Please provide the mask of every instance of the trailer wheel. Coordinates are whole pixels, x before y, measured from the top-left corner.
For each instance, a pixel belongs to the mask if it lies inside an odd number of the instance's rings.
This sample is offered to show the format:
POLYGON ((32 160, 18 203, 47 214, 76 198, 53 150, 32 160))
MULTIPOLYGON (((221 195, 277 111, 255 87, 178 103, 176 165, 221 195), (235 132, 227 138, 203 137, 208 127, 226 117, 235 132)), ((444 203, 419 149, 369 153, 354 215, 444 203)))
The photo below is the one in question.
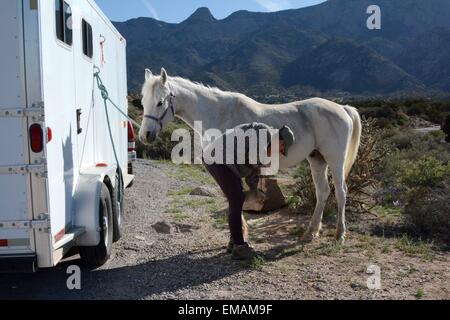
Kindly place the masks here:
POLYGON ((79 249, 81 258, 86 264, 94 266, 100 266, 106 263, 110 257, 111 253, 113 237, 113 224, 112 205, 110 193, 105 184, 103 184, 101 194, 99 207, 100 229, 101 227, 100 236, 100 242, 97 246, 89 247, 80 247, 79 249))
POLYGON ((124 209, 124 186, 122 177, 120 173, 116 173, 114 189, 112 192, 112 201, 113 223, 113 242, 119 241, 122 235, 121 226, 122 228, 122 221, 124 209))

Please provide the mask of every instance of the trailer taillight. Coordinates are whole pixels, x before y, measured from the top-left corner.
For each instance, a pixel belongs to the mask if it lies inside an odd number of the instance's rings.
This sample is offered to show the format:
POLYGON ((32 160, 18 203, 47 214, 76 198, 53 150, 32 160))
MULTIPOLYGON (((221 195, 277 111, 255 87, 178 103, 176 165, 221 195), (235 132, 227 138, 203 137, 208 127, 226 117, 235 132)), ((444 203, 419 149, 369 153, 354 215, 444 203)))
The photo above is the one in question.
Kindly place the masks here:
POLYGON ((0 247, 8 247, 8 240, 6 239, 0 239, 0 247))
POLYGON ((135 140, 135 134, 134 129, 130 121, 128 121, 128 141, 130 142, 134 142, 135 140))
POLYGON ((34 153, 38 153, 42 152, 43 148, 43 130, 40 124, 33 124, 30 128, 30 143, 31 149, 34 153))
POLYGON ((130 121, 128 121, 128 152, 132 152, 135 151, 136 146, 135 143, 135 134, 134 129, 130 121))
POLYGON ((49 126, 47 129, 47 142, 51 142, 53 138, 53 135, 52 130, 49 126))

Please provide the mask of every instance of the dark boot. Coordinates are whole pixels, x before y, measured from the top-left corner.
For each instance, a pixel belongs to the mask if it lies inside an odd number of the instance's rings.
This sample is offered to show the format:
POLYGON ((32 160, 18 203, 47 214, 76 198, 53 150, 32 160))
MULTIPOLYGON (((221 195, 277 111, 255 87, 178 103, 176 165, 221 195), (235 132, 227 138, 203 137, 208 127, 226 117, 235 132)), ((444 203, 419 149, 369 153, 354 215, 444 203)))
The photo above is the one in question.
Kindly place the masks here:
POLYGON ((231 254, 233 252, 234 244, 233 240, 231 239, 230 239, 228 244, 226 252, 229 254, 231 254))
POLYGON ((246 243, 247 244, 241 245, 234 245, 232 252, 232 259, 235 260, 248 260, 253 259, 256 255, 256 254, 255 250, 246 243))

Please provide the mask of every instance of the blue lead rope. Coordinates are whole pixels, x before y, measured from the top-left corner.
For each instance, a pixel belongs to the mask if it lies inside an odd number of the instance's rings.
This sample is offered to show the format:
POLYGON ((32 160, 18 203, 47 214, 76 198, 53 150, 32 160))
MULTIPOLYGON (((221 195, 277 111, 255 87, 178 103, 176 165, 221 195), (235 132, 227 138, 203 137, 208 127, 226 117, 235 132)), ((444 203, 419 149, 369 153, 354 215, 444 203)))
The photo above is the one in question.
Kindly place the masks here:
MULTIPOLYGON (((109 134, 113 150, 114 155, 118 169, 121 171, 120 163, 118 157, 114 141, 111 127, 109 114, 108 107, 108 101, 113 106, 126 118, 137 127, 140 128, 140 125, 121 110, 116 103, 115 103, 109 98, 109 94, 107 89, 104 84, 100 76, 100 69, 95 66, 94 69, 94 77, 96 80, 98 88, 101 93, 102 98, 104 103, 105 112, 107 121, 108 129, 109 134)), ((119 192, 120 202, 123 195, 119 192)))
POLYGON ((120 109, 121 108, 109 98, 109 94, 105 86, 104 85, 102 80, 100 76, 100 69, 97 67, 95 67, 94 77, 96 78, 98 89, 100 90, 102 97, 106 104, 107 101, 111 103, 112 107, 113 106, 128 120, 139 129, 141 128, 140 124, 139 124, 120 109))

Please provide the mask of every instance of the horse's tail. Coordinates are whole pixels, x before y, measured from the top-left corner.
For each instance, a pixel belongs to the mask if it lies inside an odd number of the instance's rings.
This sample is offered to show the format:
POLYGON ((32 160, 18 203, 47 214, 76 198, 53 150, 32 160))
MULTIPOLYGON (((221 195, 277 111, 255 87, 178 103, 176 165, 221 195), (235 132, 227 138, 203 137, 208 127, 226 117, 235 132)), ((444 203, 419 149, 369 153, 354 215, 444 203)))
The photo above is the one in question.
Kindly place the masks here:
POLYGON ((345 162, 345 178, 349 175, 358 153, 361 139, 362 131, 362 127, 361 118, 356 108, 348 106, 344 106, 344 108, 347 113, 351 118, 353 123, 353 128, 350 143, 348 147, 347 154, 345 162))

